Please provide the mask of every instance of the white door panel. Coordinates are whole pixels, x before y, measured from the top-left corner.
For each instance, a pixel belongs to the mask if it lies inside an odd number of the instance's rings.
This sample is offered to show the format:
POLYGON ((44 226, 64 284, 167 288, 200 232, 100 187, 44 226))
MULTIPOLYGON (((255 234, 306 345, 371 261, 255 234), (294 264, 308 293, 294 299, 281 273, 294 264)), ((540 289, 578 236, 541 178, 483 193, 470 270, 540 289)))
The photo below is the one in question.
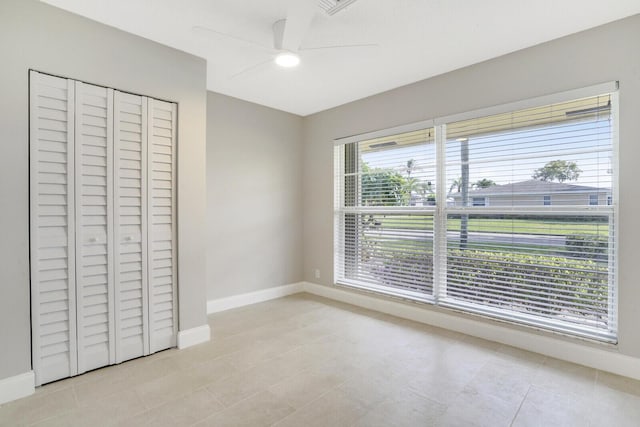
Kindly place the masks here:
POLYGON ((32 330, 32 360, 34 368, 36 385, 75 375, 77 371, 76 331, 75 262, 75 240, 74 141, 74 97, 75 85, 73 81, 42 74, 32 71, 30 75, 30 218, 32 330))
POLYGON ((148 111, 149 116, 148 171, 148 200, 149 250, 148 255, 150 348, 151 352, 162 350, 176 345, 177 325, 177 309, 176 233, 176 163, 175 159, 176 147, 176 104, 150 99, 148 111))
POLYGON ((112 214, 113 192, 113 90, 76 81, 75 100, 75 128, 76 248, 76 280, 78 351, 78 373, 115 363, 114 331, 115 326, 113 300, 114 285, 113 274, 113 221, 112 214))
POLYGON ((115 259, 115 307, 116 329, 116 363, 149 354, 148 318, 147 252, 146 195, 147 182, 146 173, 147 143, 147 98, 115 91, 114 98, 114 179, 115 259))

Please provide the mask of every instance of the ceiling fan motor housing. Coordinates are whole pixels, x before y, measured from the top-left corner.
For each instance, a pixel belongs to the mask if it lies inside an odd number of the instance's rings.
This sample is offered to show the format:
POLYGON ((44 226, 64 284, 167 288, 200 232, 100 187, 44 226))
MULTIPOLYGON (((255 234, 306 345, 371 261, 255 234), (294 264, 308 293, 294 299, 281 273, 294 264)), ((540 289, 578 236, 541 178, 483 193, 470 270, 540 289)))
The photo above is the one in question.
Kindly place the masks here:
POLYGON ((286 19, 277 20, 273 25, 274 48, 278 50, 282 50, 282 45, 284 34, 285 27, 286 23, 286 19))

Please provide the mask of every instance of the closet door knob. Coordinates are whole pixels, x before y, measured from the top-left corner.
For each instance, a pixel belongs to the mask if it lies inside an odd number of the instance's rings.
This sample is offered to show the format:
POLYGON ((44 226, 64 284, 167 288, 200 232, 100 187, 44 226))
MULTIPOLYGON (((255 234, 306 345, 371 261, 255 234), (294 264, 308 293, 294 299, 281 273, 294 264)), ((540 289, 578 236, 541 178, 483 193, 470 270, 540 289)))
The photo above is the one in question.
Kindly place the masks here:
POLYGON ((97 242, 97 238, 95 237, 91 237, 90 239, 89 237, 89 242, 91 243, 95 243, 97 242))

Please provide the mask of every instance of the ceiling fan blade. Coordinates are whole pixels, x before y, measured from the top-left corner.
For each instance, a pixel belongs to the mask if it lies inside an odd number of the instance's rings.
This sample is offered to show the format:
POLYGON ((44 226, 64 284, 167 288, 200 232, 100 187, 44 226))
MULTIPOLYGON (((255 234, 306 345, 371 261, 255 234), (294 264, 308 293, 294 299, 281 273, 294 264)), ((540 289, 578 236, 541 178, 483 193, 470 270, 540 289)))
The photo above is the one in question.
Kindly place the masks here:
POLYGON ((261 67, 268 63, 272 62, 273 60, 271 57, 270 59, 263 61, 245 68, 229 77, 229 80, 234 79, 242 75, 252 71, 261 67))
POLYGON ((307 33, 314 17, 318 11, 318 0, 289 0, 289 4, 286 21, 284 28, 282 40, 282 49, 295 52, 299 49, 304 37, 307 33))
POLYGON ((240 42, 247 45, 254 47, 260 48, 267 51, 272 52, 275 50, 272 47, 261 43, 235 36, 231 34, 218 31, 206 27, 200 26, 195 26, 191 28, 195 34, 206 37, 222 37, 240 42))
POLYGON ((354 44, 336 45, 324 46, 312 47, 300 48, 299 51, 319 50, 334 49, 357 48, 376 48, 381 46, 376 43, 366 43, 364 44, 354 44))

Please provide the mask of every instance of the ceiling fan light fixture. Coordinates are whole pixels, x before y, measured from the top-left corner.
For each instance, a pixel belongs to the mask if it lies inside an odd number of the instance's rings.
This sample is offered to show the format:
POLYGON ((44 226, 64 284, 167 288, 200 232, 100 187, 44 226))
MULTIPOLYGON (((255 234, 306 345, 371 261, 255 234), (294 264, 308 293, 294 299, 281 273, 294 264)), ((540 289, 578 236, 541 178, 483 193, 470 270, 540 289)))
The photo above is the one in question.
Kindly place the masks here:
POLYGON ((297 54, 290 52, 283 52, 278 54, 275 59, 275 63, 280 66, 286 68, 290 68, 298 66, 300 62, 300 58, 297 54))

